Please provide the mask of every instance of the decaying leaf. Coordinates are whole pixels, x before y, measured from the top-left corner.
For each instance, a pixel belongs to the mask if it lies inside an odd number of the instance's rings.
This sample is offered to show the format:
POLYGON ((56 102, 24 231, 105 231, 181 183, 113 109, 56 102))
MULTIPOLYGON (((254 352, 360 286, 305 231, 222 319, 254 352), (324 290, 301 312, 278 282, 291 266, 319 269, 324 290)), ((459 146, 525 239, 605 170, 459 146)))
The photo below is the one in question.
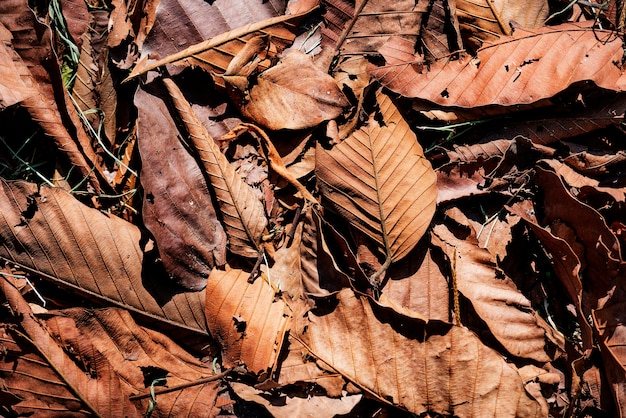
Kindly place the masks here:
POLYGON ((229 240, 229 250, 237 255, 254 258, 258 257, 260 249, 260 239, 264 232, 267 224, 263 206, 246 183, 242 180, 215 143, 192 109, 180 90, 172 80, 165 78, 164 83, 173 100, 175 108, 183 122, 191 141, 192 146, 198 154, 210 183, 217 199, 223 220, 223 225, 229 240))
MULTIPOLYGON (((201 363, 162 334, 136 325, 127 311, 113 308, 93 311, 77 308, 46 313, 39 322, 8 279, 2 279, 2 289, 15 315, 21 315, 22 319, 19 323, 35 348, 43 358, 37 363, 36 353, 30 354, 30 369, 24 373, 2 367, 0 372, 14 394, 25 398, 11 407, 22 412, 32 411, 47 416, 78 414, 86 409, 101 416, 139 416, 148 409, 150 386, 160 377, 165 378, 171 390, 158 396, 157 416, 174 416, 183 411, 192 416, 216 416, 220 409, 215 406, 218 395, 219 379, 207 380, 213 373, 210 365, 201 363), (33 397, 27 382, 36 385, 36 391, 48 390, 46 398, 58 405, 55 412, 38 403, 40 398, 33 397), (60 378, 49 376, 53 369, 60 378), (42 385, 50 377, 51 385, 42 385), (133 394, 137 400, 130 401, 133 394), (202 396, 202 402, 195 401, 202 396)), ((30 350, 27 342, 18 337, 12 344, 20 344, 20 350, 30 350)), ((20 356, 18 362, 28 368, 28 359, 20 356)), ((6 335, 21 335, 4 328, 6 335)))
POLYGON ((443 225, 437 225, 434 229, 433 243, 439 246, 451 261, 458 291, 469 299, 477 313, 485 322, 496 339, 515 357, 529 358, 541 362, 547 362, 555 359, 560 355, 564 343, 562 337, 545 322, 532 308, 529 300, 518 290, 513 282, 497 269, 494 258, 486 249, 478 247, 474 236, 459 239, 443 225))
POLYGON ((385 65, 377 68, 372 67, 372 74, 385 86, 403 96, 422 99, 445 106, 470 107, 497 105, 507 106, 533 103, 553 96, 578 81, 592 81, 600 87, 621 92, 626 85, 620 66, 615 64, 621 62, 623 53, 620 40, 612 31, 605 31, 582 24, 564 24, 559 26, 542 28, 534 30, 518 29, 512 36, 481 48, 475 57, 466 56, 456 61, 444 60, 426 67, 419 64, 419 57, 415 56, 412 43, 398 38, 392 38, 379 50, 385 59, 385 65))
MULTIPOLYGON (((135 77, 167 64, 174 63, 187 66, 198 66, 209 72, 219 75, 224 73, 232 59, 248 40, 260 36, 270 36, 277 45, 284 48, 295 39, 296 24, 307 14, 311 11, 310 7, 308 10, 302 10, 292 15, 286 15, 274 17, 231 30, 218 35, 151 63, 148 62, 149 55, 139 61, 129 76, 135 77)), ((214 77, 216 84, 223 86, 223 81, 218 77, 214 77)))
POLYGON ((211 334, 222 346, 222 362, 226 367, 243 366, 260 380, 264 380, 272 376, 273 370, 277 367, 278 357, 291 321, 290 309, 277 294, 277 290, 265 277, 259 278, 252 283, 248 282, 249 274, 241 270, 233 269, 225 271, 214 270, 209 277, 206 292, 206 304, 205 309, 207 321, 211 334))
MULTIPOLYGON (((308 56, 300 51, 295 50, 289 52, 278 64, 260 74, 246 96, 241 103, 236 103, 240 108, 243 115, 270 129, 302 129, 315 126, 324 121, 333 119, 340 115, 348 104, 347 100, 336 84, 333 78, 316 67, 308 56)), ((230 76, 225 79, 228 84, 230 76)))
POLYGON ((499 0, 493 1, 485 0, 477 1, 461 0, 455 2, 456 10, 462 34, 465 35, 466 43, 476 50, 486 42, 495 42, 503 35, 510 36, 513 32, 514 26, 532 29, 543 27, 550 11, 548 1, 544 0, 535 0, 522 3, 508 0, 499 0))
POLYGON ((326 300, 318 302, 319 311, 313 311, 298 326, 298 335, 313 356, 323 362, 325 368, 338 372, 372 396, 417 414, 429 413, 462 416, 539 416, 539 404, 527 394, 517 369, 491 349, 482 344, 474 334, 464 328, 433 322, 427 324, 400 315, 388 309, 380 307, 370 298, 353 293, 351 289, 345 289, 326 300))
POLYGON ((140 230, 132 224, 83 205, 62 189, 45 187, 39 188, 34 184, 21 181, 13 182, 2 181, 0 193, 0 257, 37 273, 59 285, 108 305, 114 305, 167 325, 206 335, 206 322, 203 314, 204 292, 176 293, 174 286, 150 271, 155 269, 144 255, 141 245, 142 238, 140 230))
POLYGON ((134 95, 139 114, 138 138, 137 142, 142 161, 141 180, 144 195, 142 215, 145 225, 155 238, 160 256, 167 271, 179 283, 190 290, 197 290, 205 287, 207 278, 214 266, 223 266, 226 262, 226 235, 218 219, 206 181, 197 162, 177 137, 178 132, 164 102, 159 98, 141 89, 134 95), (160 137, 161 141, 154 141, 154 137, 160 137))
POLYGON ((316 152, 316 173, 320 189, 329 206, 374 241, 385 258, 385 266, 377 275, 381 274, 391 263, 405 257, 417 243, 428 227, 435 210, 436 192, 436 176, 429 163, 423 156, 423 151, 415 136, 387 95, 377 93, 382 121, 378 121, 375 115, 371 115, 367 125, 356 131, 343 142, 328 150, 318 145, 316 152))

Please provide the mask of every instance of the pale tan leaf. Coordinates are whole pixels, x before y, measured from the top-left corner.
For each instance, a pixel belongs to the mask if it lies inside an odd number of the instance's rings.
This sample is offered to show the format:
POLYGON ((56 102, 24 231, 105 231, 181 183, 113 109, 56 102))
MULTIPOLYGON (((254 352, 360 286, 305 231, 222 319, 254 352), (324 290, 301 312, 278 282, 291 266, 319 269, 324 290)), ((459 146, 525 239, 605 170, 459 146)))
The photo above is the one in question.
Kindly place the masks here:
POLYGON ((228 237, 230 251, 240 256, 256 258, 259 254, 260 246, 260 239, 267 225, 267 221, 262 203, 257 199, 252 190, 238 175, 200 121, 176 84, 170 78, 163 81, 170 95, 187 131, 192 145, 202 162, 218 202, 222 217, 225 231, 228 237))
POLYGON ((443 223, 434 227, 433 244, 438 246, 451 261, 459 292, 469 300, 479 316, 485 321, 491 332, 509 353, 517 357, 532 359, 541 362, 548 362, 560 356, 564 344, 563 337, 550 327, 532 308, 530 301, 518 290, 513 281, 497 268, 494 257, 485 249, 479 247, 474 235, 459 240, 443 223))
POLYGON ((240 108, 244 116, 272 130, 287 129, 301 129, 313 127, 326 120, 334 119, 342 113, 344 107, 348 106, 348 101, 338 87, 333 78, 316 67, 308 56, 300 51, 295 50, 289 52, 279 63, 260 74, 243 103, 236 103, 240 108))
POLYGON ((113 305, 127 309, 146 318, 158 321, 165 327, 174 327, 187 330, 206 337, 206 322, 203 314, 204 292, 175 293, 175 289, 145 256, 141 246, 142 234, 137 227, 127 222, 83 205, 62 189, 44 187, 40 189, 33 183, 1 181, 0 188, 0 257, 42 275, 46 279, 107 305, 113 305))
POLYGON ((477 50, 483 43, 496 41, 503 35, 511 35, 513 31, 513 24, 525 28, 533 29, 542 27, 550 12, 547 0, 536 0, 521 2, 506 0, 456 0, 455 4, 461 32, 467 44, 477 50))
POLYGON ((436 176, 415 136, 388 96, 379 92, 377 96, 383 121, 379 123, 372 115, 367 125, 356 131, 344 141, 328 151, 318 145, 316 152, 316 173, 319 187, 330 208, 340 214, 353 226, 376 242, 381 252, 386 258, 386 265, 407 255, 420 239, 428 227, 435 210, 436 192, 436 176))
POLYGON ((281 396, 255 389, 251 386, 235 382, 230 383, 230 385, 238 396, 248 401, 257 403, 264 406, 271 414, 274 418, 292 418, 296 417, 309 418, 332 418, 338 415, 349 414, 357 403, 361 400, 362 395, 351 395, 335 398, 317 395, 315 396, 295 396, 283 395, 281 396))
POLYGON ((29 97, 35 95, 36 93, 29 78, 29 74, 24 71, 24 67, 21 63, 21 59, 16 53, 11 46, 12 34, 0 23, 0 110, 18 103, 29 97))
POLYGON ((598 29, 582 24, 564 24, 535 30, 519 29, 510 37, 503 38, 498 42, 481 48, 475 57, 465 56, 457 60, 442 60, 427 67, 419 65, 419 57, 414 56, 412 44, 399 38, 391 38, 380 51, 386 62, 382 67, 372 67, 372 74, 384 85, 395 92, 407 97, 424 99, 445 106, 470 107, 493 105, 507 106, 533 103, 553 96, 578 81, 592 81, 600 87, 621 92, 626 85, 621 69, 616 63, 620 63, 623 55, 621 40, 611 31, 598 29))
POLYGON ((428 323, 405 317, 378 305, 370 298, 356 294, 350 289, 345 289, 334 296, 318 302, 318 310, 312 311, 298 326, 299 336, 313 355, 328 368, 338 372, 372 396, 416 414, 434 414, 464 416, 508 416, 531 417, 539 416, 540 407, 525 391, 518 370, 506 361, 496 352, 482 344, 478 338, 467 329, 433 321, 428 323))
MULTIPOLYGON (((278 16, 232 30, 206 40, 153 62, 148 62, 148 55, 139 61, 130 74, 129 78, 133 78, 167 64, 174 63, 186 66, 198 66, 208 71, 219 75, 224 73, 232 59, 248 40, 260 36, 269 36, 274 43, 284 48, 292 42, 296 35, 297 23, 312 10, 306 10, 290 15, 278 16)), ((223 87, 223 81, 218 77, 214 77, 215 82, 223 87)))
POLYGON ((227 367, 242 365, 261 380, 268 378, 276 368, 279 354, 291 321, 290 309, 282 299, 277 296, 277 289, 269 283, 264 275, 252 283, 248 283, 249 273, 235 269, 225 271, 215 270, 210 274, 207 285, 205 311, 210 334, 219 342, 222 349, 222 362, 227 367))

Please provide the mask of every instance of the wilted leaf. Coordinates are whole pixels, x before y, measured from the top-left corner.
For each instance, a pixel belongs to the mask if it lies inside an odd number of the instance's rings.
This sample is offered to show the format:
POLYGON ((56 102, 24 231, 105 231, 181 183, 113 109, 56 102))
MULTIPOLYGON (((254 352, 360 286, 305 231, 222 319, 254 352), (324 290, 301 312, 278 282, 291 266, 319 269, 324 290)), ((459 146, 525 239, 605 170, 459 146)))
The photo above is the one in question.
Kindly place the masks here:
POLYGON ((367 125, 356 131, 344 141, 329 151, 318 145, 316 153, 316 173, 320 189, 329 206, 375 242, 386 259, 385 266, 406 256, 417 243, 425 232, 435 211, 436 191, 436 176, 429 163, 423 156, 423 151, 415 136, 388 96, 377 93, 382 118, 380 122, 372 114, 367 125))
POLYGON ((537 0, 522 2, 506 0, 497 0, 493 1, 485 0, 474 1, 464 0, 459 0, 454 3, 461 30, 467 44, 476 50, 486 42, 495 42, 503 35, 512 35, 514 26, 532 29, 543 27, 550 11, 547 0, 537 0))
POLYGON ((290 310, 286 304, 277 294, 277 289, 264 277, 258 278, 252 283, 248 282, 249 274, 241 270, 232 269, 227 271, 214 270, 209 277, 206 290, 206 303, 205 310, 207 321, 211 335, 219 342, 222 349, 222 363, 227 367, 242 365, 261 380, 271 377, 272 373, 277 366, 279 353, 290 325, 290 310))
MULTIPOLYGON (((170 391, 159 395, 155 416, 176 416, 177 412, 185 411, 190 416, 217 416, 215 405, 218 394, 219 379, 210 382, 206 378, 214 374, 209 364, 201 363, 160 333, 137 326, 127 311, 116 309, 90 311, 80 308, 49 312, 43 315, 46 321, 37 321, 15 288, 10 288, 11 284, 3 279, 3 288, 15 314, 24 315, 21 324, 29 340, 44 357, 38 362, 33 362, 35 355, 31 354, 31 359, 20 356, 17 363, 31 364, 30 372, 18 373, 2 367, 1 376, 8 381, 15 394, 25 395, 28 400, 17 403, 13 408, 24 411, 36 407, 38 398, 31 400, 27 383, 35 384, 37 392, 48 389, 47 397, 50 401, 63 405, 70 410, 64 411, 60 408, 55 413, 62 414, 92 406, 102 416, 137 416, 148 409, 149 396, 140 397, 131 403, 128 397, 142 392, 149 395, 150 387, 156 377, 151 378, 147 371, 151 369, 160 370, 160 375, 166 378, 170 391), (53 369, 62 379, 52 378, 50 387, 44 383, 53 369), (64 390, 77 393, 79 398, 73 399, 71 394, 63 395, 64 390), (36 384, 31 378, 40 379, 36 384), (202 403, 196 400, 202 395, 202 403)), ((22 340, 21 346, 28 349, 28 345, 22 340)))
POLYGON ((414 56, 412 43, 398 38, 391 38, 380 50, 386 61, 384 66, 372 69, 372 74, 384 85, 395 92, 407 97, 418 98, 446 106, 470 107, 496 105, 507 106, 532 103, 551 97, 578 81, 592 81, 600 87, 621 92, 626 85, 619 66, 623 53, 620 39, 612 32, 577 24, 564 24, 535 30, 517 29, 513 36, 481 48, 475 57, 466 56, 456 61, 446 60, 430 65, 427 70, 424 66, 414 65, 419 58, 414 56))
MULTIPOLYGON (((188 66, 198 66, 209 72, 219 75, 224 73, 232 59, 248 40, 260 36, 268 36, 272 38, 274 43, 285 49, 295 38, 296 24, 312 10, 307 10, 291 15, 286 15, 274 17, 258 22, 249 24, 223 33, 214 37, 198 43, 154 62, 148 63, 148 56, 143 57, 134 68, 129 77, 135 77, 164 65, 172 63, 188 66)), ((214 77, 216 84, 224 86, 219 77, 214 77)))
POLYGON ((205 287, 207 278, 213 267, 225 265, 226 259, 226 236, 215 211, 207 183, 197 162, 177 137, 178 132, 163 100, 140 89, 135 93, 135 102, 138 108, 139 118, 137 141, 142 162, 141 182, 144 193, 142 216, 145 224, 155 238, 160 256, 167 271, 179 283, 190 290, 197 290, 205 287))
POLYGON ((289 52, 278 64, 260 74, 243 103, 236 103, 240 108, 243 115, 272 130, 287 129, 302 129, 315 126, 326 120, 334 119, 342 113, 344 107, 348 106, 348 101, 338 87, 333 78, 316 67, 308 56, 300 51, 295 50, 289 52))
POLYGON ((405 317, 379 306, 370 298, 355 294, 349 289, 344 289, 335 296, 318 302, 318 310, 312 311, 298 327, 299 336, 313 355, 330 369, 338 372, 379 400, 391 403, 416 414, 429 413, 462 416, 539 416, 539 406, 524 390, 522 381, 515 367, 505 362, 501 356, 481 343, 475 335, 464 328, 433 322, 426 323, 405 317))
POLYGON ((99 377, 99 379, 93 379, 79 367, 53 338, 46 329, 35 317, 27 302, 23 298, 20 293, 7 278, 0 278, 0 286, 12 312, 21 318, 20 325, 27 337, 42 355, 50 366, 79 400, 81 404, 73 407, 84 408, 94 414, 102 416, 122 416, 137 417, 139 413, 126 397, 127 393, 120 387, 120 382, 115 380, 114 371, 109 364, 104 364, 100 358, 94 360, 93 369, 88 371, 99 377))
POLYGON ((454 236, 445 225, 435 225, 433 240, 433 244, 439 246, 451 261, 458 291, 469 300, 479 316, 484 320, 494 336, 512 355, 541 362, 547 362, 553 360, 559 356, 564 343, 563 339, 532 309, 530 302, 517 288, 511 279, 507 277, 497 268, 494 257, 485 249, 478 247, 475 235, 460 239, 454 236))
POLYGON ((250 186, 244 183, 210 136, 179 89, 171 79, 164 79, 163 81, 173 101, 175 108, 183 122, 194 148, 203 164, 204 169, 216 196, 224 224, 224 228, 229 240, 229 250, 235 254, 246 257, 258 257, 260 249, 260 239, 267 224, 263 206, 254 194, 250 186))
POLYGON ((159 321, 163 326, 173 326, 206 336, 206 324, 203 313, 204 293, 176 293, 176 289, 161 277, 144 257, 140 243, 142 239, 140 230, 132 224, 83 205, 62 189, 43 187, 39 189, 32 183, 2 181, 0 191, 0 257, 43 275, 45 279, 106 304, 121 307, 148 318, 159 321))

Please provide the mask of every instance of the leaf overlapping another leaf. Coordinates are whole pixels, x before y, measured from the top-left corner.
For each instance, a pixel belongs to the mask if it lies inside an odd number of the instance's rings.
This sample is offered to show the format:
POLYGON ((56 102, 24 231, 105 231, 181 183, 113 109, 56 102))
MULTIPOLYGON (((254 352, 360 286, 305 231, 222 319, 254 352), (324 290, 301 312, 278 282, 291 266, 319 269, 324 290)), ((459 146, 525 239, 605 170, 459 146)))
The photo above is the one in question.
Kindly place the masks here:
POLYGON ((320 189, 329 206, 375 242, 384 256, 387 265, 406 256, 417 243, 428 227, 435 210, 436 192, 436 176, 429 163, 423 156, 423 152, 414 134, 387 96, 379 93, 378 98, 383 122, 378 122, 371 116, 367 125, 356 131, 348 138, 328 151, 318 145, 316 159, 316 173, 320 189))

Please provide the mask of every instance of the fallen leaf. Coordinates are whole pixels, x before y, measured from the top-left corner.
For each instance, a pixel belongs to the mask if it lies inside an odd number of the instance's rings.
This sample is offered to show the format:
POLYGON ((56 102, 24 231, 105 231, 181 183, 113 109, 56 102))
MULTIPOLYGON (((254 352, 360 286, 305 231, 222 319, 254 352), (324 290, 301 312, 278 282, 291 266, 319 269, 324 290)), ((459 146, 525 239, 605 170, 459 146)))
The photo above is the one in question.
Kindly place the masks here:
POLYGON ((470 107, 499 105, 508 106, 533 103, 553 96, 578 81, 593 81, 598 87, 621 92, 624 86, 621 69, 612 62, 621 62, 622 52, 621 41, 611 32, 579 24, 564 24, 559 26, 539 28, 535 30, 519 29, 512 35, 480 49, 475 57, 465 56, 456 61, 446 60, 431 64, 428 71, 414 64, 416 59, 411 42, 395 37, 390 39, 380 50, 386 62, 382 67, 372 67, 371 72, 383 85, 395 92, 407 97, 424 99, 445 106, 470 107))
POLYGON ((174 107, 178 113, 191 140, 191 144, 198 155, 217 199, 223 221, 224 228, 229 240, 228 245, 229 250, 235 254, 246 257, 257 258, 260 250, 260 239, 264 232, 267 222, 263 206, 249 186, 245 184, 212 139, 175 83, 168 78, 163 81, 174 103, 174 107))
POLYGON ((415 136, 388 96, 378 92, 377 96, 383 121, 378 122, 372 114, 367 125, 356 131, 348 138, 328 151, 319 145, 316 151, 316 173, 320 190, 329 207, 374 241, 385 258, 385 266, 375 275, 380 275, 391 263, 405 257, 417 243, 428 227, 435 210, 436 192, 436 176, 429 163, 423 156, 423 151, 415 136))
POLYGON ((135 96, 135 101, 139 115, 138 137, 137 142, 142 163, 141 182, 144 193, 142 214, 145 225, 155 238, 160 256, 166 269, 176 282, 191 290, 198 290, 206 287, 206 280, 214 266, 223 266, 226 262, 226 236, 213 205, 213 200, 202 171, 197 162, 177 137, 178 131, 162 99, 139 88, 135 96))
MULTIPOLYGON (((316 67, 308 56, 300 51, 290 51, 279 63, 263 72, 257 77, 256 82, 249 91, 249 97, 245 98, 243 102, 235 102, 240 108, 243 115, 272 130, 287 129, 302 129, 315 126, 324 121, 336 118, 349 103, 336 84, 333 78, 316 67)), ((232 76, 225 78, 227 84, 232 76)))
POLYGON ((318 303, 318 310, 314 310, 298 327, 298 336, 313 355, 329 369, 339 372, 349 380, 382 402, 392 404, 416 414, 430 413, 463 416, 488 415, 511 416, 539 416, 539 406, 525 391, 518 370, 494 351, 481 343, 475 335, 464 328, 433 322, 427 323, 405 317, 379 306, 370 298, 355 293, 350 289, 346 289, 318 303))
POLYGON ((249 274, 241 270, 233 269, 225 271, 214 270, 209 277, 206 290, 206 299, 205 312, 210 333, 219 343, 222 349, 222 363, 227 367, 243 366, 261 381, 272 377, 272 373, 277 367, 278 357, 290 324, 290 309, 277 294, 278 290, 263 276, 252 283, 248 282, 249 274))

